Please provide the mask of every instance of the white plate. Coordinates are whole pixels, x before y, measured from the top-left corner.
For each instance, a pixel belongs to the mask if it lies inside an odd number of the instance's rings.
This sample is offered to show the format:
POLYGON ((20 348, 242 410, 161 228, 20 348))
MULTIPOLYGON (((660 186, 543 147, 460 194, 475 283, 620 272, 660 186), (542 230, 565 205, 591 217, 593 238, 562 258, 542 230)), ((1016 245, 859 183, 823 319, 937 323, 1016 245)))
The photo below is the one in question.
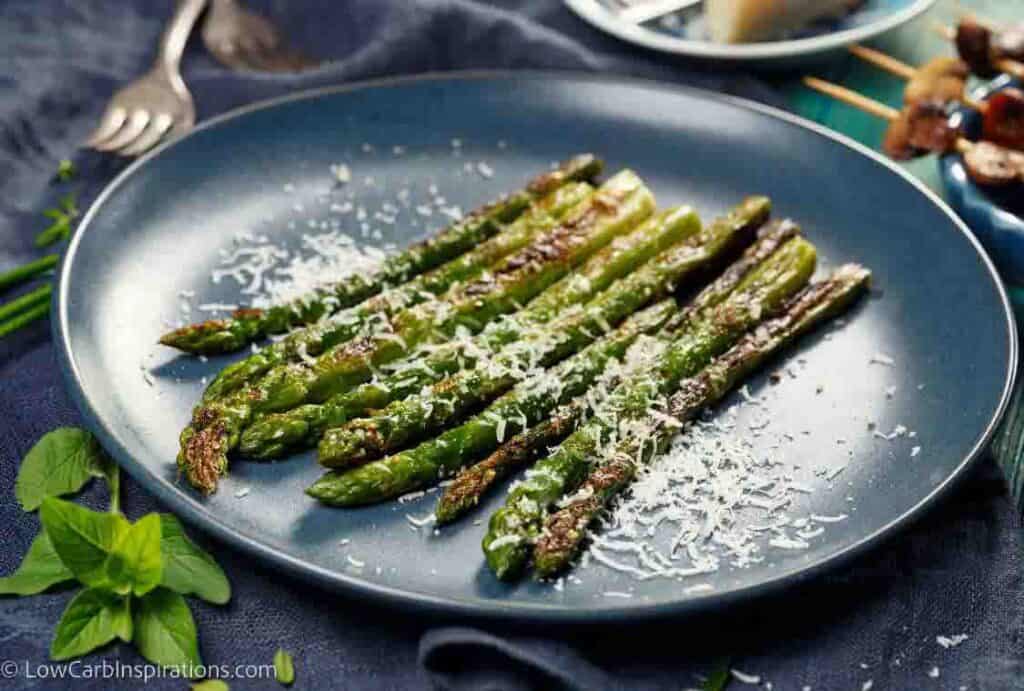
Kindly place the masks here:
POLYGON ((819 55, 858 42, 868 40, 913 20, 932 6, 936 0, 867 0, 862 7, 842 19, 818 24, 789 40, 743 44, 721 44, 711 42, 704 31, 701 6, 697 6, 674 15, 677 21, 654 20, 640 26, 619 19, 609 0, 563 0, 573 11, 592 25, 625 41, 656 50, 690 57, 734 61, 757 61, 776 64, 786 61, 819 55))

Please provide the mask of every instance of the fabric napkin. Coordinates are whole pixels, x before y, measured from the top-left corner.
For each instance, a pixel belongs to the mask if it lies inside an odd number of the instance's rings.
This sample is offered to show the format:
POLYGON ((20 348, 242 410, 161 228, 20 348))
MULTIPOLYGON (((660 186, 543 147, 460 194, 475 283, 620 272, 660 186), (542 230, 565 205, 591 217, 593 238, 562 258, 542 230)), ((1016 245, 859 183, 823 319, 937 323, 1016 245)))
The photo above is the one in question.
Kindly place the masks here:
MULTIPOLYGON (((841 571, 777 600, 768 600, 710 617, 677 619, 654 625, 592 629, 513 628, 495 623, 448 621, 369 605, 310 587, 192 531, 224 564, 236 592, 229 608, 195 607, 204 659, 216 664, 267 664, 279 646, 295 654, 298 688, 395 689, 677 689, 697 685, 714 660, 730 654, 734 666, 780 688, 860 688, 870 680, 875 688, 1007 688, 1024 676, 1024 587, 1020 560, 1024 538, 994 463, 983 463, 953 497, 902 536, 841 571), (971 637, 954 650, 937 645, 936 636, 962 633, 971 637)), ((212 62, 194 40, 185 57, 185 74, 202 120, 232 107, 299 89, 389 75, 472 68, 565 69, 640 76, 691 84, 780 104, 779 95, 754 78, 632 48, 587 27, 556 0, 508 0, 490 3, 472 0, 253 0, 251 4, 279 22, 288 36, 309 53, 331 59, 321 69, 299 76, 231 73, 212 62)), ((57 199, 51 180, 60 158, 73 156, 80 171, 76 182, 84 205, 125 165, 120 160, 74 150, 95 125, 110 92, 146 69, 171 2, 95 0, 8 0, 0 5, 0 270, 38 256, 31 243, 45 209, 57 199)), ((0 343, 0 574, 12 571, 37 530, 36 519, 19 511, 12 496, 18 461, 41 435, 57 426, 81 424, 57 374, 47 326, 40 324, 0 343)), ((70 595, 66 592, 29 599, 0 599, 0 658, 44 664, 50 633, 70 595)), ((161 508, 135 482, 126 480, 124 508, 131 517, 161 508)), ((118 645, 88 659, 132 663, 141 661, 130 646, 118 645)), ((65 683, 21 676, 5 681, 5 688, 66 688, 65 683)), ((108 680, 78 680, 75 688, 121 688, 108 680)), ((279 688, 272 680, 235 682, 234 688, 279 688)), ((183 688, 180 680, 151 681, 152 688, 183 688)), ((102 490, 92 489, 84 501, 101 501, 102 490)))

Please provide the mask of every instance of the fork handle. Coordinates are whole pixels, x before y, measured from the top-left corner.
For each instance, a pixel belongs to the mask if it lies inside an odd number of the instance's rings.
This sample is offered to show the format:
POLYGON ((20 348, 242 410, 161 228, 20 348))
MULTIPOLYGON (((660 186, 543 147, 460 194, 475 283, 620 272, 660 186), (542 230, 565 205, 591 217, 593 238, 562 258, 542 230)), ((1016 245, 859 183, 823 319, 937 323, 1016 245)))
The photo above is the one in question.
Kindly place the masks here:
POLYGON ((161 38, 158 61, 158 65, 170 76, 179 75, 181 60, 189 36, 197 21, 208 3, 208 0, 179 0, 174 13, 161 38))

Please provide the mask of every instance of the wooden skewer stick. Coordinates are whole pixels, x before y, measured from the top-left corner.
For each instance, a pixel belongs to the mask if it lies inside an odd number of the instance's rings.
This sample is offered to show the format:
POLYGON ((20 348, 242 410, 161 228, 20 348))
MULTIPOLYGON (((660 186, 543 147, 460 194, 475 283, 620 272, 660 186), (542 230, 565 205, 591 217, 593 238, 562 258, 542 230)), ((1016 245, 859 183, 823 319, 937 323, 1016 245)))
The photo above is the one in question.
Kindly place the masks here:
POLYGON ((890 73, 905 80, 913 79, 917 72, 917 69, 910 65, 877 50, 864 46, 853 44, 848 49, 853 55, 890 73))
MULTIPOLYGON (((839 101, 855 107, 869 114, 891 122, 897 119, 900 115, 900 111, 887 105, 874 100, 847 88, 815 77, 805 76, 802 81, 808 87, 834 98, 839 101)), ((973 147, 973 143, 963 137, 959 137, 956 142, 957 151, 965 153, 973 147)))
MULTIPOLYGON (((999 71, 1010 75, 1020 79, 1024 79, 1024 63, 1014 60, 1006 58, 998 58, 992 63, 999 71)), ((955 41, 957 33, 955 28, 944 25, 937 22, 933 24, 933 29, 937 34, 950 41, 955 41)))
MULTIPOLYGON (((888 72, 905 80, 911 80, 917 75, 918 69, 893 57, 869 47, 854 44, 849 47, 849 51, 855 56, 888 72)), ((987 109, 987 104, 970 98, 965 92, 959 99, 962 104, 974 110, 984 113, 987 109)))

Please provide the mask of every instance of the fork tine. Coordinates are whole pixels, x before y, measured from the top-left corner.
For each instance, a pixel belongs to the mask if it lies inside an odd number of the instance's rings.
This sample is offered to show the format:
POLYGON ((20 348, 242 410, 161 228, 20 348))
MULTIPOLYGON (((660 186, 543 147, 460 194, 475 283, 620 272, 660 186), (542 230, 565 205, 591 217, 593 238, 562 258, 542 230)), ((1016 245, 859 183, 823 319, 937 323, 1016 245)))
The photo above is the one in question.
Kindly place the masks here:
POLYGON ((121 148, 131 142, 142 133, 150 119, 150 115, 148 111, 141 109, 137 109, 131 113, 127 123, 120 129, 116 135, 93 146, 100 151, 113 151, 121 148))
POLYGON ((127 118, 127 111, 110 103, 102 115, 100 123, 84 143, 84 147, 93 147, 115 134, 122 126, 127 118))
POLYGON ((141 155, 159 142, 170 129, 173 123, 173 118, 165 113, 161 113, 152 119, 146 129, 139 135, 137 139, 118 151, 118 155, 129 157, 141 155))
POLYGON ((175 120, 171 127, 165 135, 167 141, 180 136, 192 129, 194 122, 175 120))

